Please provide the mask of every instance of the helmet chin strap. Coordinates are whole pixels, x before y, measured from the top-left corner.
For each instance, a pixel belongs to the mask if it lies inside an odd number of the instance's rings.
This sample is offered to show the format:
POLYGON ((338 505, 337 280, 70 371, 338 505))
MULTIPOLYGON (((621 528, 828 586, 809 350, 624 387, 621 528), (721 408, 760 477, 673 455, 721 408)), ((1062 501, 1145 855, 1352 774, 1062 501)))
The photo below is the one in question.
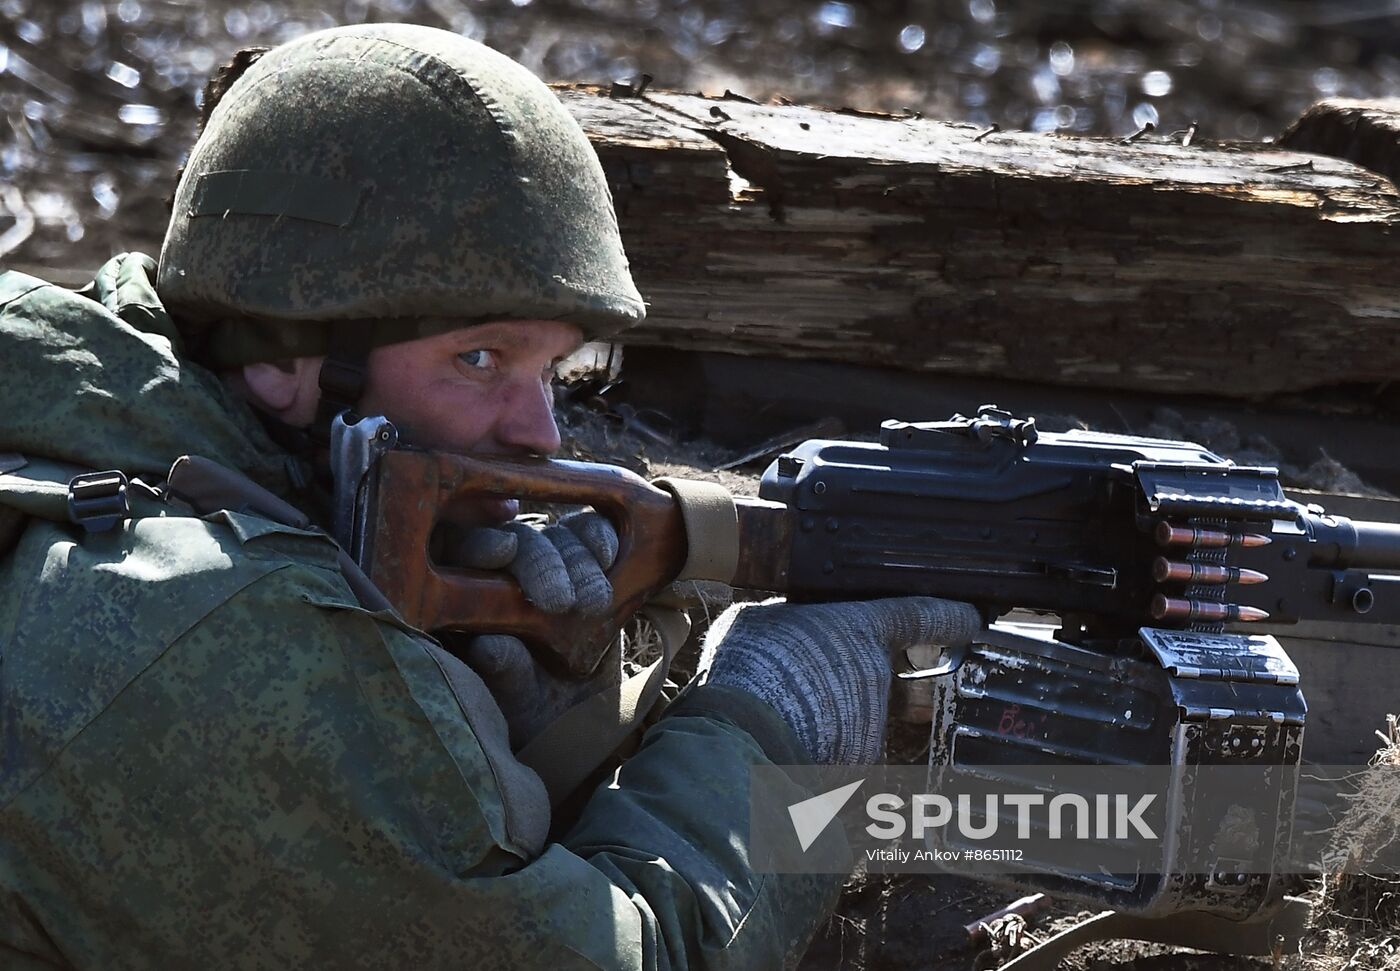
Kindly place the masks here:
POLYGON ((318 383, 320 394, 316 414, 310 430, 311 439, 319 446, 329 446, 331 421, 340 413, 347 410, 354 414, 357 410, 367 384, 367 362, 370 349, 370 322, 355 321, 338 323, 330 331, 330 346, 319 368, 318 383))

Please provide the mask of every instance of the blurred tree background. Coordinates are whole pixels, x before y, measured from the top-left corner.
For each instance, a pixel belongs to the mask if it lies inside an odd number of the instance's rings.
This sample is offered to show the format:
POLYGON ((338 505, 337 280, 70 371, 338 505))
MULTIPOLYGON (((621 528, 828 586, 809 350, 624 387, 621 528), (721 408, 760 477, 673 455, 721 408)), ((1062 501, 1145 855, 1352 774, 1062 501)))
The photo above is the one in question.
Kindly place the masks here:
POLYGON ((1020 0, 774 0, 760 4, 737 0, 295 0, 0 0, 0 258, 26 266, 94 266, 112 250, 157 240, 165 220, 162 203, 192 133, 204 79, 239 47, 276 44, 314 29, 365 21, 409 21, 444 27, 499 48, 548 80, 607 82, 651 74, 656 86, 873 109, 1047 132, 1121 136, 1151 122, 1163 133, 1198 124, 1198 139, 1269 140, 1312 101, 1333 96, 1379 97, 1400 94, 1400 0, 1020 0))

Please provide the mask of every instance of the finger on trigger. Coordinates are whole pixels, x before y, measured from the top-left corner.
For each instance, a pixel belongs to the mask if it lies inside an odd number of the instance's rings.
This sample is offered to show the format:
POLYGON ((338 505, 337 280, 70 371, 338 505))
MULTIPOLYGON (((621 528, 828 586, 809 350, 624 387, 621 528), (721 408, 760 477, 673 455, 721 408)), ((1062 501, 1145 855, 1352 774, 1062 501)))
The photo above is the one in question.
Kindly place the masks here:
POLYGON ((605 571, 611 568, 616 559, 619 546, 618 534, 610 521, 600 514, 592 511, 587 511, 572 514, 561 519, 559 525, 569 528, 592 554, 599 566, 605 571))
POLYGON ((563 613, 575 606, 575 593, 570 574, 558 549, 544 534, 522 523, 512 522, 502 528, 511 532, 517 540, 517 553, 505 569, 518 581, 527 600, 547 613, 563 613))
POLYGON ((972 604, 930 597, 901 597, 867 602, 865 607, 873 613, 871 625, 888 648, 899 651, 920 643, 948 647, 965 644, 977 636, 983 626, 981 615, 972 604))
POLYGON ((573 531, 565 527, 555 526, 545 530, 544 535, 555 545, 568 573, 568 577, 574 597, 574 607, 585 616, 599 616, 606 613, 611 604, 613 591, 611 585, 594 555, 583 543, 573 531))

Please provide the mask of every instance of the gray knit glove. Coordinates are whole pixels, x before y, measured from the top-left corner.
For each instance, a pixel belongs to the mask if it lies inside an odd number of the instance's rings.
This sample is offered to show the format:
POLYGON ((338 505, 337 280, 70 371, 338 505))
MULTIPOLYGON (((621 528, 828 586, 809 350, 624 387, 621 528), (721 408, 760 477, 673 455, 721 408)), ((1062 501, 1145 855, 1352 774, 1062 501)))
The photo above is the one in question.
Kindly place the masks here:
MULTIPOLYGON (((549 613, 561 613, 574 609, 587 616, 601 616, 610 608, 613 592, 604 572, 613 564, 619 548, 616 530, 606 518, 591 510, 563 516, 558 524, 539 529, 519 520, 498 528, 474 527, 449 536, 445 553, 447 562, 467 568, 504 571, 516 578, 527 600, 549 613)), ((620 652, 612 649, 589 677, 580 679, 558 676, 539 663, 521 640, 511 635, 483 635, 471 639, 461 658, 482 678, 506 717, 512 748, 518 750, 568 708, 621 680, 620 652)))
POLYGON ((501 527, 473 527, 451 536, 444 561, 467 569, 504 570, 518 581, 527 600, 549 614, 576 610, 586 616, 602 616, 610 608, 613 592, 604 572, 612 566, 618 551, 618 535, 609 520, 592 510, 565 515, 557 524, 539 530, 524 522, 510 522, 501 527))
POLYGON ((706 637, 698 670, 703 683, 724 685, 748 691, 771 706, 789 725, 817 764, 869 764, 881 755, 888 705, 892 654, 923 643, 949 647, 971 641, 984 627, 977 609, 968 604, 925 597, 908 597, 853 603, 789 605, 774 600, 760 605, 734 605, 718 618, 706 637))
POLYGON ((481 635, 470 640, 461 659, 481 677, 506 718, 512 750, 519 751, 541 731, 574 705, 622 681, 621 650, 616 641, 591 674, 581 679, 557 675, 538 662, 520 639, 509 635, 481 635))

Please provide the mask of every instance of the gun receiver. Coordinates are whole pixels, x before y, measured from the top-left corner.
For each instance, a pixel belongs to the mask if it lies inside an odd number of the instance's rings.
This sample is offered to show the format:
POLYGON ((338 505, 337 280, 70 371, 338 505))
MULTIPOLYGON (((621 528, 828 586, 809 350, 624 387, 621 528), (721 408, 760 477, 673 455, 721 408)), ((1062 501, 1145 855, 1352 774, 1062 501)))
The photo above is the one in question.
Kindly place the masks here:
POLYGON ((1400 568, 1400 526, 1335 518, 1285 498, 1275 469, 1238 467, 1193 444, 1082 431, 1036 434, 1034 426, 986 408, 977 419, 920 424, 885 422, 879 444, 811 440, 778 459, 765 473, 759 495, 787 506, 793 522, 786 593, 800 599, 864 598, 897 594, 927 594, 972 601, 995 616, 1017 608, 1056 613, 1066 622, 1062 637, 1068 641, 1130 635, 1144 625, 1173 627, 1265 620, 1281 623, 1323 619, 1400 623, 1400 568))

